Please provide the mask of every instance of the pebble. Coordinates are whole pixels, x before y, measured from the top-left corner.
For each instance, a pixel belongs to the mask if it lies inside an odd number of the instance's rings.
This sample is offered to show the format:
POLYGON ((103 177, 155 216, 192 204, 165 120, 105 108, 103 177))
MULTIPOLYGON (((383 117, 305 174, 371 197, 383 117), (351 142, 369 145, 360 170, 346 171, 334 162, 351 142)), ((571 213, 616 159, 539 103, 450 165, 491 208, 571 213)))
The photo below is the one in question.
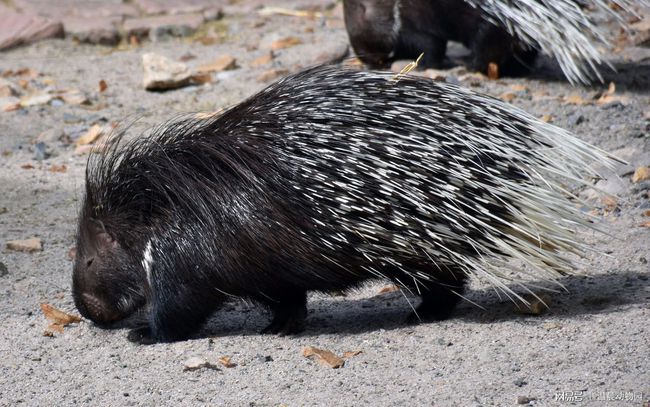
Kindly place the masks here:
POLYGON ((8 274, 8 269, 6 265, 4 263, 0 262, 0 277, 2 277, 8 274))

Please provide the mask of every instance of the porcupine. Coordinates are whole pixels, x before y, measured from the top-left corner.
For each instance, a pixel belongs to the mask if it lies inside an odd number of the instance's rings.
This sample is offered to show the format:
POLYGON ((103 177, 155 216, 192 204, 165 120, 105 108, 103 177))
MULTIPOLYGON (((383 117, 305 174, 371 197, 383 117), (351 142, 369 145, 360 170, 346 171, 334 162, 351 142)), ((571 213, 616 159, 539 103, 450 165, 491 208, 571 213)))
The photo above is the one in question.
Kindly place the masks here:
POLYGON ((423 54, 419 66, 425 68, 443 68, 448 40, 462 42, 472 53, 470 65, 471 69, 487 73, 489 64, 496 63, 501 75, 516 76, 527 73, 534 65, 538 52, 536 48, 516 39, 504 28, 491 22, 481 10, 461 0, 345 0, 344 5, 344 15, 346 28, 351 44, 357 55, 364 63, 374 68, 382 67, 397 59, 414 59, 423 54))
POLYGON ((118 137, 104 153, 90 156, 86 174, 86 191, 80 216, 73 279, 73 297, 81 314, 101 325, 121 324, 131 318, 141 324, 130 331, 129 339, 142 342, 180 340, 190 337, 223 302, 233 297, 249 298, 270 308, 274 317, 263 332, 289 334, 304 329, 307 291, 345 290, 375 277, 389 279, 423 298, 412 318, 440 320, 448 317, 462 296, 467 276, 475 276, 512 295, 501 268, 508 257, 523 260, 522 277, 527 273, 538 280, 552 280, 572 268, 565 252, 581 252, 585 247, 574 238, 573 227, 589 224, 567 197, 567 183, 576 183, 592 174, 587 162, 608 160, 608 155, 557 127, 542 122, 506 103, 453 85, 407 76, 396 79, 385 73, 320 66, 289 76, 219 115, 207 118, 184 117, 163 125, 149 136, 127 141, 118 137))
POLYGON ((446 39, 464 42, 473 52, 472 68, 481 71, 486 69, 486 62, 496 62, 502 74, 524 74, 533 64, 538 50, 556 60, 570 83, 588 83, 595 79, 603 81, 598 68, 609 64, 600 50, 609 48, 610 42, 607 35, 584 9, 589 9, 613 16, 622 27, 627 26, 618 9, 633 13, 635 9, 650 6, 649 0, 514 0, 344 0, 345 21, 351 44, 361 59, 370 64, 384 63, 397 58, 415 59, 424 51, 423 67, 439 67, 445 52, 446 39))

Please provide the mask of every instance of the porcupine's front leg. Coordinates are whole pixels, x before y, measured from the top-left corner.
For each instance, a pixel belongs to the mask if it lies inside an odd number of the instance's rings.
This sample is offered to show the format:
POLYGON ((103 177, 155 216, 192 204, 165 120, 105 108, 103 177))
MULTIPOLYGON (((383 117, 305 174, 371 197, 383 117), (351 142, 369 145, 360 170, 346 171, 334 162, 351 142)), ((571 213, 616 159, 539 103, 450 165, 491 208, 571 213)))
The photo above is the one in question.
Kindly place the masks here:
POLYGON ((143 263, 147 284, 147 301, 146 318, 142 318, 142 325, 131 330, 127 337, 130 341, 142 344, 161 342, 169 342, 187 339, 199 330, 208 317, 215 311, 225 299, 214 287, 219 283, 209 280, 210 273, 204 271, 209 263, 198 255, 188 257, 188 248, 183 246, 188 242, 171 234, 162 234, 148 243, 143 256, 143 263))
POLYGON ((307 300, 305 291, 298 291, 285 294, 278 298, 271 299, 266 298, 262 301, 270 308, 273 313, 273 318, 270 324, 263 329, 260 333, 269 334, 290 335, 302 332, 304 329, 307 312, 306 304, 307 300))
POLYGON ((424 287, 420 287, 420 292, 422 299, 421 303, 413 313, 408 318, 408 323, 415 323, 423 321, 438 321, 448 319, 460 300, 465 288, 466 275, 461 272, 450 269, 443 271, 436 272, 436 280, 429 282, 420 282, 424 287))

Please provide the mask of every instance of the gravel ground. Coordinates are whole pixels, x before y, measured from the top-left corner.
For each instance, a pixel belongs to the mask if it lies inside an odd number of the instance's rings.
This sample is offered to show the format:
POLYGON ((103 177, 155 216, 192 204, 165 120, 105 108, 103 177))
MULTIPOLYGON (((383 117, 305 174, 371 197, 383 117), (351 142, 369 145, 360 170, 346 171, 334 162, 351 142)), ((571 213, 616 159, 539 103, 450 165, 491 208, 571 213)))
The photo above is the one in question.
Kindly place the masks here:
MULTIPOLYGON (((599 187, 618 196, 614 204, 585 189, 581 195, 599 208, 599 225, 608 235, 583 232, 579 235, 595 249, 576 268, 576 275, 562 280, 568 291, 549 294, 551 309, 539 317, 517 313, 513 304, 479 283, 472 284, 467 303, 462 303, 452 319, 443 322, 410 326, 403 324, 414 299, 397 292, 378 294, 385 283, 374 283, 345 296, 310 296, 308 329, 300 336, 280 337, 257 334, 270 318, 263 310, 248 303, 232 303, 216 314, 197 338, 179 343, 138 346, 126 341, 124 331, 99 329, 85 320, 49 337, 42 335, 48 324, 38 305, 43 302, 76 314, 70 292, 71 260, 86 157, 68 143, 94 123, 135 123, 134 131, 161 122, 181 112, 219 109, 236 103, 268 84, 260 75, 272 75, 270 69, 295 71, 325 58, 340 56, 348 41, 337 11, 327 20, 283 16, 227 15, 219 23, 225 39, 209 46, 193 40, 173 40, 115 49, 75 44, 68 40, 52 40, 1 54, 0 72, 28 67, 42 74, 31 82, 78 89, 89 96, 90 106, 55 102, 0 114, 0 317, 0 405, 359 405, 457 405, 461 406, 514 405, 599 405, 644 406, 650 401, 650 365, 647 322, 650 315, 650 228, 638 226, 648 221, 650 182, 631 183, 631 175, 637 167, 650 165, 650 54, 647 49, 627 49, 612 58, 619 73, 607 72, 605 83, 615 82, 614 100, 602 104, 594 102, 608 86, 572 87, 564 81, 554 64, 541 60, 539 70, 530 78, 489 81, 456 68, 443 74, 462 85, 506 99, 529 112, 575 132, 580 137, 627 160, 630 165, 620 165, 599 187), (226 53, 237 58, 238 69, 217 73, 213 83, 162 93, 147 92, 142 88, 141 55, 150 51, 178 60, 190 54, 196 57, 186 63, 193 68, 226 53), (301 355, 307 345, 336 352, 361 351, 338 369, 327 368, 301 355), (267 44, 289 35, 300 39, 302 44, 276 51, 273 62, 254 67, 255 58, 268 54, 267 44), (6 241, 39 237, 44 249, 30 254, 7 249, 6 241), (184 372, 185 361, 196 356, 219 366, 184 372), (236 366, 227 368, 216 361, 227 355, 236 366), (100 79, 109 85, 103 93, 97 89, 100 79), (44 150, 52 156, 38 161, 44 150)), ((21 76, 8 77, 17 84, 21 76)))

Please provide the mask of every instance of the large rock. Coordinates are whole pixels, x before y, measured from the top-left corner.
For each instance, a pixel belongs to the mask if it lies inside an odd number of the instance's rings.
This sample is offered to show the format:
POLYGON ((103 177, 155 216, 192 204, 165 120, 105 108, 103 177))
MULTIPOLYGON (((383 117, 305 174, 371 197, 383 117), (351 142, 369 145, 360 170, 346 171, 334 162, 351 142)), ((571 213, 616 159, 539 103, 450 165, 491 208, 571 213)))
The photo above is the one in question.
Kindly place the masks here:
POLYGON ((6 49, 20 45, 32 43, 47 38, 59 38, 64 36, 63 24, 59 21, 56 21, 30 14, 23 14, 15 12, 5 7, 0 5, 0 50, 6 49))
POLYGON ((191 72, 185 64, 171 60, 163 56, 152 53, 145 53, 142 58, 144 71, 144 76, 143 83, 146 90, 166 90, 173 89, 185 86, 191 82, 192 76, 191 72))

